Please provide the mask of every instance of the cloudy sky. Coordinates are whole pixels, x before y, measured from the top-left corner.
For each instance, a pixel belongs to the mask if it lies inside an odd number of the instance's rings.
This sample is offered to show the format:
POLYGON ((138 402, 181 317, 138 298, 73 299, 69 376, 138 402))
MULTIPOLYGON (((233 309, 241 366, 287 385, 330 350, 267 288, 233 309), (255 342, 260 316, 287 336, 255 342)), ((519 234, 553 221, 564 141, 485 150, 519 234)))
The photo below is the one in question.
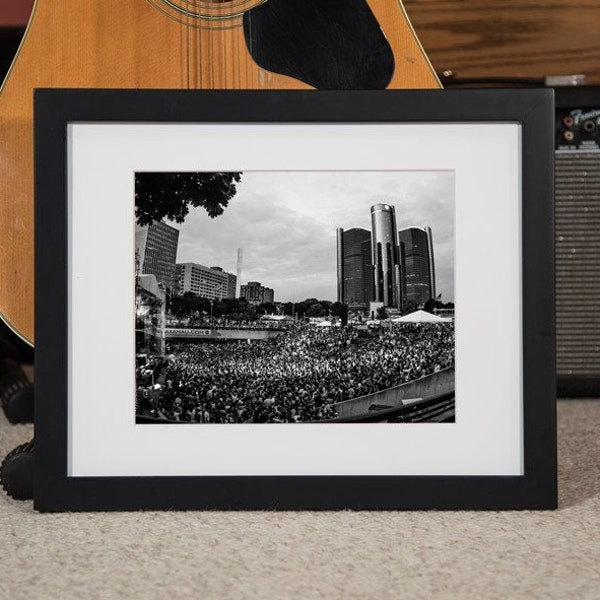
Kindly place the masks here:
POLYGON ((295 172, 244 172, 237 193, 221 216, 211 220, 203 209, 192 209, 183 224, 174 224, 180 231, 177 262, 195 262, 209 267, 218 266, 232 273, 236 272, 237 248, 243 248, 242 285, 254 280, 274 289, 276 301, 300 301, 312 297, 324 300, 336 301, 336 228, 362 227, 370 230, 370 206, 378 202, 395 205, 398 230, 410 226, 428 226, 432 229, 436 270, 437 290, 446 302, 454 300, 454 173, 449 171, 325 172, 295 172))

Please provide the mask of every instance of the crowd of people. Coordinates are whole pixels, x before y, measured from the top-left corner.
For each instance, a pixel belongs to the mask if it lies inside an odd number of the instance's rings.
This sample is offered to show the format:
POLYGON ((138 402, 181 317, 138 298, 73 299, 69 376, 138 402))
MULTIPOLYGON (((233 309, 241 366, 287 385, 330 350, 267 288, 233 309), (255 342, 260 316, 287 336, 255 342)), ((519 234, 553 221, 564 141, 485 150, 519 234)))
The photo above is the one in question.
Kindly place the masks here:
POLYGON ((320 327, 304 324, 265 340, 171 344, 160 390, 153 394, 138 381, 138 412, 163 419, 207 423, 276 423, 314 421, 336 417, 335 403, 396 386, 454 365, 454 323, 435 324, 397 324, 366 337, 355 327, 320 327))
POLYGON ((178 319, 172 318, 168 318, 167 325, 170 327, 183 327, 204 328, 209 329, 213 328, 224 329, 291 329, 293 325, 293 320, 267 319, 236 319, 224 317, 220 317, 212 319, 203 315, 198 317, 191 317, 178 319))

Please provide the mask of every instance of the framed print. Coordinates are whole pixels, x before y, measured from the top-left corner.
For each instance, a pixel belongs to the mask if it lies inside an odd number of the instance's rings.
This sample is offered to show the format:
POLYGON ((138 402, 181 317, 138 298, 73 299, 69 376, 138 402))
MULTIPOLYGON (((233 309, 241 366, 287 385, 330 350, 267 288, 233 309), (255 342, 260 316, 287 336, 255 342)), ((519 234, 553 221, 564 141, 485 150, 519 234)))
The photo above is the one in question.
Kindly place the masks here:
POLYGON ((547 91, 401 91, 369 92, 37 90, 35 99, 36 179, 36 508, 42 511, 156 509, 461 509, 552 508, 556 506, 556 450, 553 280, 553 95, 547 91))

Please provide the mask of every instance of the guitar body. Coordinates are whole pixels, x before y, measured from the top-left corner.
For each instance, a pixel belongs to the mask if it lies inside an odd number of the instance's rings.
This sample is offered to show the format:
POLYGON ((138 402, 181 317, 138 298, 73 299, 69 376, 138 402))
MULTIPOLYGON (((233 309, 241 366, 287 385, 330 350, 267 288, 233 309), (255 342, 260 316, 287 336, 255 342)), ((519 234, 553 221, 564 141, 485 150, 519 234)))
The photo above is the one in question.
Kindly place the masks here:
POLYGON ((304 0, 268 0, 218 0, 199 2, 170 0, 37 0, 23 43, 0 92, 0 316, 19 337, 31 345, 34 341, 33 238, 33 90, 39 87, 70 88, 260 89, 355 88, 371 87, 404 88, 436 88, 440 85, 412 30, 399 0, 304 0), (318 36, 314 34, 319 1, 330 10, 337 9, 344 27, 352 28, 367 20, 373 32, 369 43, 363 43, 353 30, 338 27, 328 14, 319 20, 318 36), (361 56, 359 68, 346 69, 353 56, 361 56), (318 53, 327 27, 326 51, 318 53), (301 58, 309 54, 317 68, 301 58), (296 7, 302 10, 302 19, 294 14, 296 7), (353 12, 357 5, 362 11, 358 17, 353 12), (348 51, 347 43, 361 46, 348 51), (376 57, 368 57, 373 47, 376 57))

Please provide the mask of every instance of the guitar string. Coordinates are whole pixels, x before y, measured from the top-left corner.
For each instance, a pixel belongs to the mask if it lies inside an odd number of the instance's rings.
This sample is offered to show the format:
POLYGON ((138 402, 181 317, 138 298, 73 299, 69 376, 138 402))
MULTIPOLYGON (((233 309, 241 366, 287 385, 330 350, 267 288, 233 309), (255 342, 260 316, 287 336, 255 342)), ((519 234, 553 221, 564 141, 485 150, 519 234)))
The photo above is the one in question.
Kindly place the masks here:
MULTIPOLYGON (((248 71, 248 65, 246 65, 246 87, 254 87, 253 82, 250 82, 250 75, 248 71)), ((240 79, 240 83, 239 87, 241 87, 241 64, 238 69, 240 79)), ((239 56, 241 53, 238 48, 238 61, 242 62, 239 56)), ((251 30, 251 21, 248 22, 250 32, 251 30)), ((240 25, 243 29, 243 16, 240 25)), ((248 18, 251 19, 251 13, 252 12, 248 13, 248 18)), ((243 31, 241 37, 239 38, 243 39, 243 31)))
POLYGON ((186 41, 186 33, 185 28, 179 27, 179 55, 178 55, 180 71, 180 76, 179 87, 183 89, 185 87, 186 73, 186 50, 187 46, 186 41))
POLYGON ((191 41, 189 21, 189 16, 186 16, 186 77, 187 89, 190 90, 190 72, 191 68, 190 59, 190 47, 191 41))
MULTIPOLYGON (((194 80, 192 83, 192 89, 198 89, 200 83, 201 75, 198 71, 198 65, 204 60, 204 56, 198 56, 199 49, 197 41, 198 36, 198 32, 194 30, 191 36, 190 47, 191 57, 190 61, 191 63, 191 69, 194 76, 194 80)), ((188 31, 192 25, 191 18, 188 12, 188 31)), ((196 9, 196 3, 194 0, 193 8, 194 12, 196 9)))
MULTIPOLYGON (((243 26, 243 20, 244 10, 226 17, 219 14, 207 15, 209 21, 225 19, 240 20, 229 27, 223 27, 209 23, 205 26, 194 21, 196 17, 202 18, 202 8, 198 5, 199 0, 183 0, 186 5, 193 7, 183 10, 170 2, 169 6, 176 7, 183 15, 186 30, 185 37, 186 50, 185 55, 185 84, 188 89, 202 89, 206 87, 211 89, 232 87, 241 88, 243 83, 248 87, 254 87, 253 75, 248 64, 243 68, 242 63, 240 39, 228 30, 243 26), (232 60, 237 60, 237 72, 230 72, 227 51, 236 53, 232 60), (190 32, 192 28, 196 30, 195 34, 190 32), (214 27, 222 31, 215 32, 214 27), (218 58, 219 65, 214 65, 218 58)), ((211 4, 216 0, 208 0, 211 4)), ((247 19, 252 20, 249 13, 247 19)))
POLYGON ((215 56, 216 46, 212 28, 212 19, 213 15, 212 12, 214 8, 211 0, 209 0, 210 5, 208 8, 208 22, 206 25, 206 35, 200 38, 200 42, 204 41, 204 47, 208 41, 208 55, 205 56, 205 60, 200 61, 199 67, 205 70, 208 66, 208 71, 207 75, 208 77, 207 86, 212 90, 215 86, 215 56))
MULTIPOLYGON (((232 30, 243 27, 244 10, 227 17, 233 22, 230 27, 211 24, 203 25, 196 22, 196 17, 201 19, 202 7, 198 4, 199 0, 183 0, 188 6, 192 5, 192 9, 181 10, 185 31, 182 36, 182 42, 185 46, 183 70, 183 86, 189 89, 207 88, 211 89, 232 87, 240 89, 259 86, 260 79, 255 81, 255 74, 248 63, 243 64, 241 54, 243 42, 239 36, 234 35, 232 30), (237 68, 233 73, 230 67, 237 63, 237 68), (227 57, 228 52, 234 52, 235 56, 227 57), (215 32, 214 27, 222 31, 215 32), (195 35, 191 29, 196 29, 195 35), (214 64, 218 59, 219 65, 214 64)), ((225 19, 218 12, 213 16, 207 15, 208 21, 225 19)), ((252 30, 252 16, 250 11, 247 16, 249 29, 252 30)), ((216 0, 208 0, 211 4, 216 0)))
POLYGON ((226 79, 228 75, 227 62, 227 52, 225 52, 226 38, 226 34, 224 28, 220 28, 220 56, 222 56, 222 79, 220 87, 228 88, 228 83, 226 79))
MULTIPOLYGON (((242 71, 241 52, 241 48, 236 48, 238 59, 238 87, 242 88, 242 71)), ((246 87, 253 87, 250 81, 250 77, 248 71, 248 65, 246 64, 245 76, 246 78, 244 82, 246 87)), ((242 17, 239 26, 242 27, 242 32, 238 39, 243 41, 243 15, 242 17)))
POLYGON ((208 35, 209 43, 209 58, 208 56, 210 67, 210 89, 215 89, 215 43, 214 36, 209 23, 208 27, 209 27, 208 35))
MULTIPOLYGON (((229 69, 228 71, 233 87, 241 88, 240 54, 238 44, 238 35, 234 32, 237 30, 232 29, 229 34, 229 38, 233 53, 231 56, 231 67, 234 70, 229 69)), ((233 25, 236 26, 238 18, 235 18, 233 25)), ((228 82, 226 87, 230 87, 228 82)))

